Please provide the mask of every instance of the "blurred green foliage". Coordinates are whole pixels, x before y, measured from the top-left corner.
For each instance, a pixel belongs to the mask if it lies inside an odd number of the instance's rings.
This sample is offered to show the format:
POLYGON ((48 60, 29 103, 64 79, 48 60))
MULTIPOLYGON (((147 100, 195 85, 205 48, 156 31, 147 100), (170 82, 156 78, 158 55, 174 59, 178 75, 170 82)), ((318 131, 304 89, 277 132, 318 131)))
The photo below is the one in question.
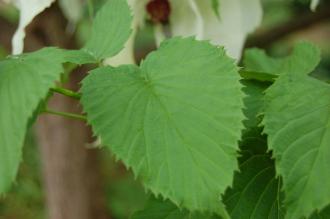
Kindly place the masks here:
POLYGON ((21 164, 17 180, 12 188, 10 193, 6 194, 0 201, 0 219, 40 219, 44 218, 45 210, 44 197, 41 182, 40 162, 37 145, 33 136, 34 136, 31 131, 27 136, 25 141, 23 163, 21 164))
MULTIPOLYGON (((17 181, 12 188, 11 192, 0 198, 0 219, 42 219, 46 218, 46 208, 41 173, 41 167, 38 146, 35 140, 34 133, 30 132, 27 136, 24 148, 24 161, 21 165, 17 181)), ((126 170, 121 163, 116 162, 112 156, 108 151, 104 151, 101 158, 102 162, 101 170, 105 178, 105 192, 107 199, 107 206, 115 219, 127 219, 135 211, 143 208, 149 196, 139 182, 135 180, 131 172, 126 170)), ((312 30, 308 33, 303 32, 282 40, 274 44, 267 49, 269 54, 277 56, 282 56, 289 53, 292 47, 294 41, 305 40, 311 40, 321 48, 323 57, 321 63, 313 73, 313 76, 326 81, 330 81, 330 40, 325 38, 319 37, 320 33, 316 31, 330 32, 330 21, 317 28, 312 30), (317 36, 313 38, 313 34, 317 36)), ((259 30, 264 30, 288 21, 299 11, 304 10, 309 10, 309 0, 263 0, 264 17, 263 23, 259 30)), ((147 24, 137 35, 135 52, 137 52, 138 60, 155 47, 153 37, 153 31, 152 26, 147 24)), ((77 40, 80 45, 84 44, 90 33, 90 21, 88 13, 88 8, 84 9, 84 19, 77 25, 76 30, 77 40)), ((0 9, 0 16, 6 19, 11 23, 17 23, 18 13, 13 7, 2 7, 0 9)), ((105 0, 94 0, 94 11, 98 10, 105 0)), ((8 53, 0 44, 0 59, 4 58, 8 53)))

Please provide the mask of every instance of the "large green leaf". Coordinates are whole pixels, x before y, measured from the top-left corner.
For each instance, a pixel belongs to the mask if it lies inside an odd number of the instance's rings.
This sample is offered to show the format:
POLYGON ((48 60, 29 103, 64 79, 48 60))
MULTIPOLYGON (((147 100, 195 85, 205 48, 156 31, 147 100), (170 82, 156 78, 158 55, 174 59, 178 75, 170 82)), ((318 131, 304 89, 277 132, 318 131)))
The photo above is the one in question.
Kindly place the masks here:
POLYGON ((206 42, 200 42, 190 38, 174 38, 161 44, 159 51, 151 53, 139 68, 131 65, 117 68, 105 67, 95 70, 83 81, 82 92, 82 104, 95 134, 100 136, 104 144, 108 145, 117 157, 124 161, 154 194, 161 194, 176 204, 185 207, 190 210, 207 210, 220 213, 225 216, 224 208, 220 201, 220 195, 232 183, 233 173, 237 168, 236 153, 242 127, 242 100, 243 96, 237 70, 233 61, 225 55, 224 50, 213 46, 206 42))
POLYGON ((111 57, 115 55, 123 48, 125 43, 128 39, 131 32, 131 23, 132 19, 131 12, 128 5, 126 0, 108 0, 102 8, 98 12, 94 20, 93 25, 91 36, 90 40, 87 43, 83 50, 88 52, 91 55, 98 61, 100 61, 105 58, 111 57))
POLYGON ((132 219, 219 219, 219 217, 205 214, 197 213, 192 213, 188 211, 185 209, 180 209, 175 205, 169 201, 162 201, 162 200, 151 197, 149 201, 147 203, 144 209, 139 211, 135 212, 131 218, 132 219))
POLYGON ((0 193, 7 191, 11 183, 15 178, 19 164, 22 158, 22 148, 25 135, 29 120, 41 100, 46 97, 49 88, 53 85, 55 80, 59 79, 60 74, 63 70, 62 68, 63 56, 58 54, 62 54, 60 50, 53 48, 47 48, 34 53, 8 58, 0 62, 0 101, 1 105, 0 116, 0 193))
MULTIPOLYGON (((307 74, 311 72, 317 65, 320 61, 320 50, 312 44, 306 42, 302 42, 296 44, 293 49, 292 54, 286 57, 282 58, 274 58, 270 57, 266 54, 264 50, 259 49, 255 48, 246 50, 243 61, 245 69, 251 72, 261 72, 258 74, 266 73, 271 74, 273 78, 282 73, 295 72, 299 72, 302 74, 307 74)), ((262 77, 265 78, 265 76, 262 77)))
POLYGON ((330 86, 327 84, 305 75, 294 73, 281 75, 272 87, 266 92, 265 107, 265 113, 263 123, 265 127, 265 131, 268 135, 269 148, 272 150, 276 159, 276 166, 278 174, 282 175, 286 197, 285 201, 287 209, 286 219, 297 219, 311 215, 314 210, 320 210, 330 203, 330 173, 329 169, 330 159, 330 86))

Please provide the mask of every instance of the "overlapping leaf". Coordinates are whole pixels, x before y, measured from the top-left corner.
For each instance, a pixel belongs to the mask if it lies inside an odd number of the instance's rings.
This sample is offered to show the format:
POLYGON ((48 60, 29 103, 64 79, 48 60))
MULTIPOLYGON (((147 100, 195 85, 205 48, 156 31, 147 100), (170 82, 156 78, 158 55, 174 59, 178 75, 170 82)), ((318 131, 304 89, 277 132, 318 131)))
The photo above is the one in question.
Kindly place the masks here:
POLYGON ((245 52, 243 62, 246 70, 254 72, 267 73, 273 75, 273 79, 274 78, 283 73, 298 72, 302 74, 307 74, 311 72, 317 65, 320 61, 320 50, 312 44, 306 42, 296 43, 291 55, 283 58, 273 58, 268 56, 263 50, 255 48, 254 49, 250 49, 245 52))
POLYGON ((283 74, 266 93, 266 101, 265 114, 263 122, 265 126, 265 131, 268 135, 269 147, 273 152, 276 159, 277 173, 283 176, 283 181, 286 198, 285 202, 287 209, 286 219, 295 219, 310 216, 315 210, 319 211, 330 204, 330 173, 329 169, 330 157, 330 86, 327 84, 307 76, 296 73, 283 74))
POLYGON ((66 62, 70 62, 78 64, 84 64, 98 61, 106 56, 111 56, 118 52, 122 47, 129 35, 130 29, 130 10, 125 0, 110 0, 101 10, 95 19, 95 25, 93 29, 92 37, 85 48, 81 50, 68 51, 55 48, 48 48, 29 54, 8 58, 0 62, 0 100, 1 104, 0 121, 0 194, 9 189, 10 184, 15 178, 18 167, 21 159, 22 147, 26 131, 29 121, 41 100, 46 97, 49 89, 59 77, 63 70, 61 65, 66 62))
POLYGON ((192 213, 184 209, 180 209, 172 203, 169 201, 165 201, 152 197, 147 203, 144 209, 139 211, 135 212, 131 218, 132 219, 220 219, 220 218, 214 215, 213 216, 206 214, 196 213, 192 213))
POLYGON ((0 62, 0 100, 1 104, 0 119, 0 193, 5 192, 9 187, 11 183, 14 179, 21 159, 22 147, 29 119, 40 102, 46 95, 49 89, 59 77, 60 73, 63 71, 62 67, 63 57, 59 55, 59 50, 52 48, 48 48, 27 55, 23 55, 6 59, 0 62))
POLYGON ((329 205, 320 212, 316 212, 309 218, 312 219, 326 219, 330 218, 330 205, 329 205))
MULTIPOLYGON (((271 154, 267 152, 267 142, 266 137, 262 134, 260 129, 256 129, 255 126, 250 126, 249 132, 245 132, 242 140, 240 144, 241 154, 239 158, 240 172, 235 173, 233 188, 228 188, 224 196, 224 202, 232 219, 246 219, 244 218, 255 219, 272 218, 280 219, 284 217, 283 200, 283 194, 281 190, 279 177, 276 177, 274 160, 271 159, 271 154)), ((250 107, 255 102, 257 106, 259 101, 247 101, 249 103, 245 105, 250 107)), ((250 86, 248 90, 253 90, 255 86, 250 86)), ((250 99, 254 97, 246 97, 245 99, 250 99)), ((260 87, 258 87, 257 92, 258 93, 260 87)), ((251 81, 249 85, 253 84, 251 81)))
POLYGON ((63 71, 62 64, 66 62, 70 62, 80 64, 89 63, 93 58, 86 53, 78 50, 74 51, 67 51, 55 48, 46 48, 33 53, 10 57, 0 62, 0 100, 1 104, 0 119, 0 194, 7 191, 12 183, 15 179, 18 168, 22 158, 22 148, 27 128, 31 125, 32 117, 38 115, 34 113, 38 106, 41 100, 45 98, 49 89, 59 77, 63 71))
POLYGON ((267 154, 261 154, 257 155, 252 155, 240 165, 240 172, 235 175, 233 188, 228 190, 224 198, 228 211, 232 219, 260 219, 269 218, 278 219, 283 217, 280 187, 279 179, 275 177, 275 167, 273 162, 267 154))
POLYGON ((91 38, 87 43, 83 50, 86 51, 94 57, 98 62, 105 58, 111 57, 115 55, 121 50, 128 39, 131 32, 131 23, 132 19, 130 10, 126 0, 109 0, 98 12, 94 20, 92 29, 91 38))
POLYGON ((268 84, 259 82, 258 81, 248 80, 243 80, 240 82, 244 85, 243 90, 246 95, 244 99, 244 106, 245 104, 244 111, 243 111, 246 117, 246 119, 244 123, 246 129, 253 129, 257 128, 261 120, 260 116, 261 112, 262 107, 263 109, 264 99, 264 92, 268 86, 268 84))
POLYGON ((89 121, 96 135, 100 135, 103 143, 109 146, 116 156, 124 161, 154 194, 159 194, 179 205, 191 210, 208 210, 227 216, 220 201, 220 195, 232 183, 233 172, 237 167, 236 155, 237 145, 242 127, 242 94, 236 67, 231 59, 225 56, 223 49, 212 46, 206 42, 198 42, 191 38, 174 38, 163 43, 158 51, 151 53, 139 68, 131 65, 117 68, 107 67, 94 70, 83 82, 82 91, 82 102, 89 121))
POLYGON ((238 73, 240 73, 241 77, 247 80, 253 80, 261 82, 274 82, 278 75, 266 73, 265 72, 251 71, 242 70, 238 73))

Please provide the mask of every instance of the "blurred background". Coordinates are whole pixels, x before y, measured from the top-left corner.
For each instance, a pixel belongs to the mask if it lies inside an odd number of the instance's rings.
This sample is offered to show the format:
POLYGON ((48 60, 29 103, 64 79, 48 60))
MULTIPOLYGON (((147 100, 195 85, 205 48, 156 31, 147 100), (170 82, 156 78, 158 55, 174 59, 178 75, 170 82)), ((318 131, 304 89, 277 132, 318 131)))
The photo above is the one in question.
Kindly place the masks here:
MULTIPOLYGON (((60 219, 65 218, 78 219, 111 219, 126 219, 136 210, 142 208, 148 196, 143 187, 121 163, 116 161, 109 151, 95 145, 95 140, 92 136, 89 128, 82 123, 52 116, 41 116, 36 125, 32 127, 27 136, 24 149, 24 156, 17 179, 10 192, 4 196, 0 198, 0 219, 60 219)), ((263 0, 264 17, 261 27, 247 38, 246 47, 257 47, 264 48, 271 55, 280 57, 289 53, 294 42, 305 40, 313 42, 321 48, 322 54, 322 61, 313 75, 330 82, 330 1, 325 0, 315 12, 310 12, 308 0, 263 0)), ((80 48, 88 37, 91 23, 90 16, 91 10, 95 13, 102 4, 101 0, 94 0, 91 7, 86 3, 82 9, 82 17, 77 22, 68 21, 66 13, 70 13, 71 8, 67 11, 62 11, 57 2, 34 19, 27 29, 27 36, 25 40, 25 51, 33 51, 45 46, 58 46, 64 48, 80 48)), ((11 38, 17 26, 19 14, 15 8, 0 1, 0 60, 10 54, 11 48, 11 38)), ((152 22, 146 22, 145 26, 138 31, 135 46, 135 57, 139 61, 155 48, 155 42, 152 22)), ((78 89, 77 84, 91 66, 78 67, 67 65, 67 71, 74 69, 70 77, 63 80, 67 87, 73 89, 78 89)), ((54 108, 66 111, 79 112, 81 107, 75 102, 64 97, 54 96, 50 103, 54 108)))

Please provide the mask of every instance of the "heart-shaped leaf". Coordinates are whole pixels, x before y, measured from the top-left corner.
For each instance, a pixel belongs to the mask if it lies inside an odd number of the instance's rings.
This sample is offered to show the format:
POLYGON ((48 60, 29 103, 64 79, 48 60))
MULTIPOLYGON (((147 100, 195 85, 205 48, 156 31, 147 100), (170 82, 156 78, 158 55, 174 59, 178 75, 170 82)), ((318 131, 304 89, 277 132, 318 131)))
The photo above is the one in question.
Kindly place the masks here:
POLYGON ((287 209, 286 219, 295 219, 309 216, 316 210, 321 210, 330 204, 330 173, 329 169, 330 155, 330 86, 325 83, 309 77, 305 75, 291 74, 285 74, 280 76, 273 86, 266 91, 265 108, 265 114, 263 122, 265 126, 265 131, 268 135, 269 148, 273 151, 276 162, 277 173, 282 175, 285 194, 285 202, 287 209))
POLYGON ((213 46, 207 42, 196 41, 192 38, 174 38, 163 43, 158 51, 151 53, 140 67, 129 65, 116 68, 105 67, 94 70, 83 82, 82 91, 82 103, 87 114, 88 120, 92 126, 95 134, 99 135, 105 145, 109 146, 112 152, 128 166, 132 168, 134 172, 154 194, 161 194, 176 204, 192 210, 208 211, 217 212, 227 218, 224 207, 220 200, 220 196, 232 182, 234 172, 237 168, 237 151, 244 117, 242 113, 242 100, 243 96, 237 68, 233 60, 227 57, 223 49, 213 46))

